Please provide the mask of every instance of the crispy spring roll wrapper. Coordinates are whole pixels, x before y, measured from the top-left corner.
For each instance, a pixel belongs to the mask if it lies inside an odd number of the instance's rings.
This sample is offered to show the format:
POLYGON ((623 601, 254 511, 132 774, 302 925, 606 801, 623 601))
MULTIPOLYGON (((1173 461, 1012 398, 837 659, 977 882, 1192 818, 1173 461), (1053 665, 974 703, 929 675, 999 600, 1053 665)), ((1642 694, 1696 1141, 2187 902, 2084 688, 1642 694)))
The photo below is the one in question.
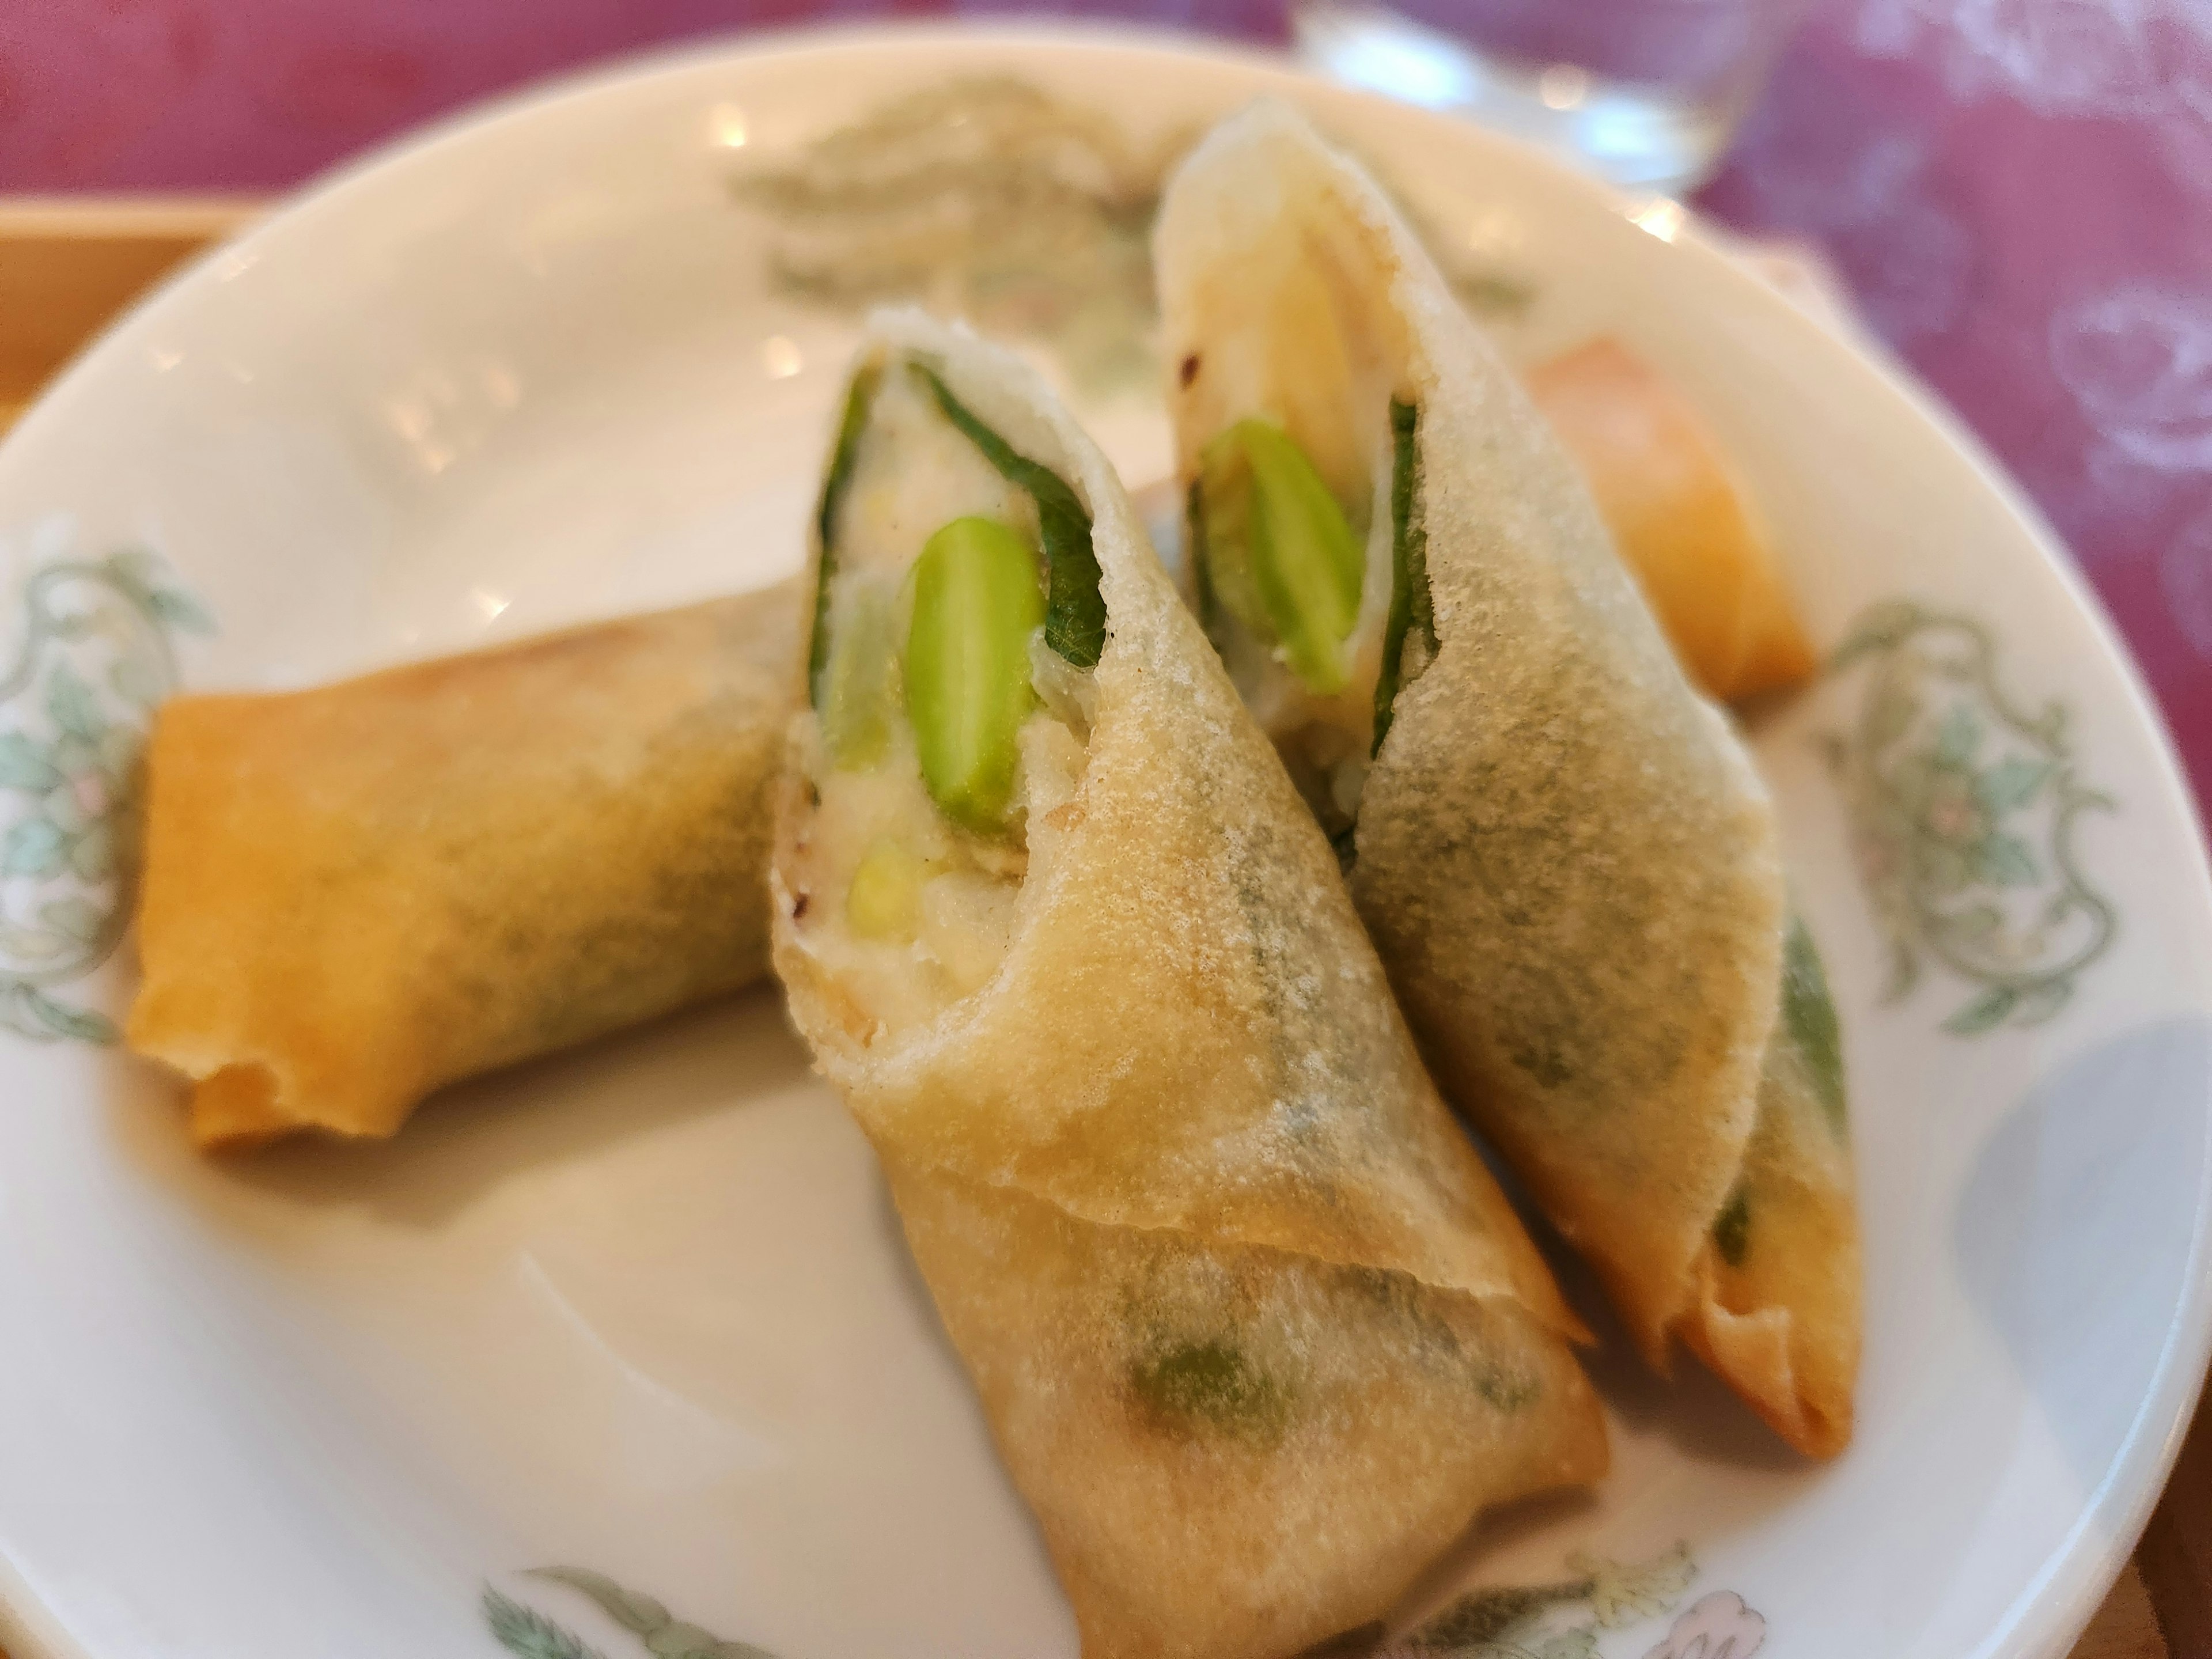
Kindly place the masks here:
POLYGON ((761 592, 571 631, 291 694, 179 696, 160 710, 148 750, 149 802, 138 926, 143 982, 127 1024, 130 1045, 192 1078, 191 1131, 203 1148, 246 1146, 309 1127, 345 1136, 389 1136, 428 1093, 446 1084, 588 1039, 747 984, 767 969, 765 863, 803 621, 803 588, 796 580, 761 592))
MULTIPOLYGON (((1692 688, 1616 553, 1574 465, 1372 181, 1283 106, 1262 103, 1223 124, 1183 164, 1166 194, 1155 239, 1180 455, 1204 573, 1202 488, 1212 441, 1249 417, 1278 424, 1308 458, 1366 544, 1360 619, 1343 643, 1348 688, 1315 695, 1199 584, 1196 596, 1228 662, 1348 861, 1350 888, 1444 1090, 1501 1149, 1560 1231, 1592 1261, 1645 1354, 1662 1370, 1678 1332, 1803 1450, 1832 1453, 1848 1437, 1857 1311, 1832 1295, 1856 1265, 1837 1258, 1792 1274, 1719 1273, 1708 1259, 1716 1225, 1745 1176, 1780 998, 1785 895, 1771 802, 1728 720, 1692 688)), ((1830 1230, 1856 1237, 1846 1201, 1830 1230)))
POLYGON ((1819 661, 1796 613, 1773 548, 1714 437, 1690 404, 1649 365, 1615 340, 1602 337, 1538 366, 1527 375, 1528 389, 1561 441, 1577 460, 1619 549, 1694 681, 1711 696, 1728 702, 1800 684, 1813 676, 1819 661))
MULTIPOLYGON (((797 1024, 879 1153, 916 1261, 1073 1602, 1088 1659, 1164 1655, 1272 1659, 1378 1618, 1486 1505, 1596 1477, 1607 1462, 1601 1416, 1567 1344, 1583 1334, 1510 1207, 1426 1077, 1323 840, 1155 557, 1109 464, 1018 359, 908 313, 878 319, 860 374, 880 375, 879 412, 860 441, 847 521, 897 523, 878 488, 941 490, 952 469, 915 428, 908 362, 932 364, 951 396, 1015 451, 1065 481, 1090 517, 1106 623, 1103 656, 1062 683, 1023 731, 1018 873, 1001 876, 1007 921, 988 976, 917 1002, 884 975, 936 975, 928 946, 856 944, 832 853, 851 837, 838 803, 884 799, 828 766, 815 713, 797 718, 773 870, 775 956, 797 1024)), ((906 516, 915 545, 939 520, 906 516)))
MULTIPOLYGON (((1743 1173, 1697 1267, 1700 1295, 1682 1336, 1716 1370, 1742 1380, 1746 1396, 1791 1443, 1819 1455, 1841 1449, 1848 1436, 1860 1340, 1860 1250, 1832 1012, 1808 935, 1795 923, 1785 962, 1783 1018, 1771 1042, 1743 1173)), ((1714 436, 1684 398, 1620 341, 1601 337, 1537 366, 1524 377, 1533 399, 1580 467, 1615 543, 1695 684, 1714 698, 1731 702, 1800 685, 1816 672, 1819 660, 1796 612, 1772 544, 1714 436)))

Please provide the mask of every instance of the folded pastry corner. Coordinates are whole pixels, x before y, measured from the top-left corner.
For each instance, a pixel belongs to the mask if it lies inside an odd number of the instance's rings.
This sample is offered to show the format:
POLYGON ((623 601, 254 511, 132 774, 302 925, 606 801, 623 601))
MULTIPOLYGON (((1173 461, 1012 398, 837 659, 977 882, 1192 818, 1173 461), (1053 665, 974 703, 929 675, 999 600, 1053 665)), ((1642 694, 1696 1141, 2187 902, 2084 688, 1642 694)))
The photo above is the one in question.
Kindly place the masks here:
POLYGON ((1508 1205, 1426 1078, 1322 836, 1156 560, 1109 464, 1019 360, 912 313, 877 318, 857 367, 823 491, 807 706, 794 720, 772 873, 775 960, 798 1026, 880 1155, 910 1248, 1075 1607, 1087 1656, 1277 1659, 1379 1616, 1488 1504, 1595 1477, 1607 1461, 1601 1413, 1569 1346, 1582 1334, 1508 1205))

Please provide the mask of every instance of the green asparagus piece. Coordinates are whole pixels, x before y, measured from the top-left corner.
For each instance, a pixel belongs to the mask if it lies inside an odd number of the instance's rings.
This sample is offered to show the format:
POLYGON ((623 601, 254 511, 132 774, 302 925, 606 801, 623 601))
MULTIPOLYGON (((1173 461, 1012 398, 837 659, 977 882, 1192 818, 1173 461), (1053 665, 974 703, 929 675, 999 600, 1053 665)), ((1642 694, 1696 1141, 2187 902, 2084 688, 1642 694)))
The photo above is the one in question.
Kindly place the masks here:
POLYGON ((948 419, 973 443, 1003 477, 1031 495, 1038 514, 1049 590, 1045 629, 1046 644, 1078 669, 1095 667, 1103 651, 1106 614, 1090 514, 1067 483, 1042 464, 1021 455, 956 398, 939 374, 919 362, 914 365, 948 419))
POLYGON ((938 806, 952 821, 984 835, 1003 831, 1012 786, 1018 728, 1036 701, 1030 678, 1029 639, 1047 615, 1036 554, 1008 527, 993 520, 969 516, 944 526, 929 538, 913 569, 913 608, 905 656, 906 702, 926 785, 938 806))
POLYGON ((1279 426, 1249 416, 1219 434, 1202 452, 1199 481, 1206 576, 1216 599, 1255 634, 1278 645, 1291 670, 1316 695, 1343 690, 1349 677, 1341 647, 1358 623, 1365 552, 1340 505, 1302 450, 1279 426))

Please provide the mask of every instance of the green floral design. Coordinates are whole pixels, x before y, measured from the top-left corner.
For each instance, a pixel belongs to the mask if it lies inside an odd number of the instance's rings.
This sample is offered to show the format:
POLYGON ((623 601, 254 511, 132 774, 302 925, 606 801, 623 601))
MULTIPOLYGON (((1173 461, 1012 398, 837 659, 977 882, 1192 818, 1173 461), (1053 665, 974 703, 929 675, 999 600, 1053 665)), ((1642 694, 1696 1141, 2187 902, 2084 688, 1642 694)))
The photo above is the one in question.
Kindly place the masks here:
MULTIPOLYGON (((1601 1633, 1653 1620, 1673 1611, 1698 1574, 1686 1542, 1656 1558, 1634 1565, 1578 1553, 1567 1558, 1568 1577, 1547 1585, 1482 1589, 1464 1595, 1412 1633, 1384 1645, 1381 1626, 1346 1633, 1318 1652, 1382 1659, 1598 1659, 1601 1633)), ((552 1566, 523 1575, 577 1590, 632 1637, 652 1659, 776 1659, 767 1649, 724 1638, 673 1616, 665 1605, 592 1571, 552 1566)), ((482 1596, 482 1610, 495 1640, 519 1659, 608 1659, 606 1655, 543 1612, 487 1584, 482 1596)), ((1747 1659, 1756 1642, 1734 1650, 1747 1659)), ((1696 1650, 1686 1649, 1680 1659, 1694 1659, 1696 1650)), ((1741 1598, 1726 1597, 1741 1613, 1741 1598)))
POLYGON ((483 1607, 489 1629, 501 1645, 523 1659, 605 1659, 603 1653, 535 1609, 487 1585, 483 1595, 483 1607))
MULTIPOLYGON (((531 1571, 525 1576, 567 1586, 586 1595, 611 1620, 635 1637, 650 1659, 777 1659, 770 1651, 746 1643, 721 1638, 697 1626, 676 1619, 665 1605, 650 1597, 627 1589, 606 1576, 580 1568, 557 1566, 531 1571)), ((605 1659, 605 1656, 543 1613, 487 1585, 483 1593, 482 1607, 494 1638, 520 1659, 605 1659)))
POLYGON ((1657 1618, 1673 1610, 1696 1577, 1697 1566, 1687 1543, 1679 1543, 1671 1552, 1632 1565, 1578 1553, 1567 1558, 1568 1578, 1543 1585, 1486 1588, 1468 1593, 1377 1656, 1377 1659, 1597 1659, 1601 1633, 1657 1618))
POLYGON ((143 740, 153 710, 178 681, 171 630, 209 631, 212 624, 195 601, 173 584, 155 555, 132 549, 95 561, 58 559, 44 565, 24 584, 21 656, 0 680, 0 1027, 32 1039, 113 1042, 117 1029, 102 1013, 64 1001, 57 993, 90 973, 112 953, 129 922, 131 878, 137 862, 143 740))
POLYGON ((2077 779, 2063 703, 2031 710, 2012 699, 1997 682, 1994 640, 1980 623, 1894 600, 1867 612, 1834 656, 1830 672, 1867 674, 1856 730, 1826 739, 1831 767, 1849 803, 1856 862, 1892 956, 1886 999, 1896 1001, 1914 991, 1929 961, 1979 989, 1944 1022, 1944 1030, 1962 1036, 2049 1020, 2069 1003, 2080 975, 2109 951, 2119 926, 2117 910, 2090 883, 2076 860, 2075 831, 2081 814, 2115 804, 2077 779))
MULTIPOLYGON (((1149 235, 1166 176, 1201 130, 1168 133, 1157 143, 1135 143, 1114 118, 1002 74, 958 77, 885 102, 858 121, 732 177, 732 196, 768 222, 769 281, 781 293, 852 317, 887 301, 918 301, 945 314, 966 317, 987 332, 1038 340, 1054 350, 1078 386, 1094 394, 1152 386, 1158 379, 1156 306, 1149 235)), ((1479 316, 1518 316, 1535 297, 1527 279, 1464 254, 1462 239, 1407 212, 1462 302, 1479 316)))
POLYGON ((1103 390, 1151 381, 1153 315, 1148 234, 1164 173, 1181 144, 1149 151, 1131 146, 1115 121, 1002 75, 961 77, 887 102, 858 122, 732 179, 733 194, 770 222, 770 278, 782 292, 850 314, 886 301, 922 299, 985 330, 1048 342, 1082 385, 1103 390))

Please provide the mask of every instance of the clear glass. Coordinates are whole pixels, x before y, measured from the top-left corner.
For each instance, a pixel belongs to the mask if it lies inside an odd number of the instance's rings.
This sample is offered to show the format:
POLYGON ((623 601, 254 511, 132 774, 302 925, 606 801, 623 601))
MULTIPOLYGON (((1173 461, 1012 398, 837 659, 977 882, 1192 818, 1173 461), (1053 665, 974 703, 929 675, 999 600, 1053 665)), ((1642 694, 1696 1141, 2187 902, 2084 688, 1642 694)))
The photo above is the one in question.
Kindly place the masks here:
POLYGON ((1711 173, 1804 9, 1805 0, 1292 0, 1290 22, 1300 55, 1331 76, 1427 106, 1451 111, 1547 146, 1616 183, 1674 194, 1692 188, 1711 173))

